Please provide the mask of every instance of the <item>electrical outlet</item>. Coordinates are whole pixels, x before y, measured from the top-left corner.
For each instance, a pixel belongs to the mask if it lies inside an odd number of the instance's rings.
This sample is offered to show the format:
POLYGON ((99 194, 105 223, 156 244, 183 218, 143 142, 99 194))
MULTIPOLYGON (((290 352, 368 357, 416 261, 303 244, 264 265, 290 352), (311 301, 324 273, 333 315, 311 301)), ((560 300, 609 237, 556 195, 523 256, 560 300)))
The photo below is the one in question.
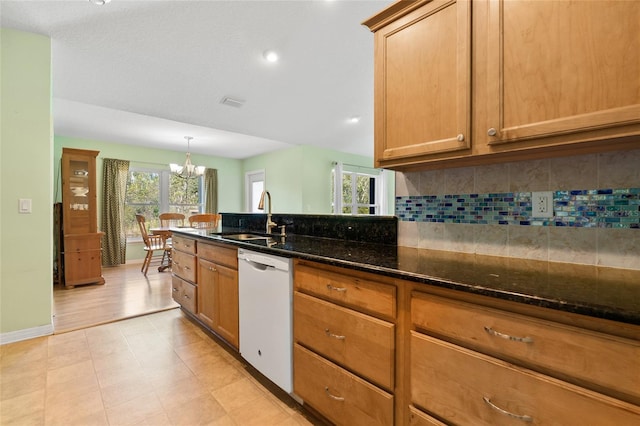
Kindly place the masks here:
POLYGON ((532 206, 532 217, 537 218, 550 218, 554 216, 553 205, 553 193, 550 191, 542 191, 540 192, 532 192, 531 198, 532 206))

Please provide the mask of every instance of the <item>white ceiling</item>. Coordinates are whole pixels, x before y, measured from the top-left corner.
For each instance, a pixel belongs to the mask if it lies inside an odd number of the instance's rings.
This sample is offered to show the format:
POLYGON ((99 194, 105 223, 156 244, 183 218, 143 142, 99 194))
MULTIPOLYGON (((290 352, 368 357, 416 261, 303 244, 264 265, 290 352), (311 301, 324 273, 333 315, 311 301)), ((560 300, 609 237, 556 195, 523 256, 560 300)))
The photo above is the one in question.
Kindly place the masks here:
POLYGON ((391 4, 391 0, 304 0, 272 1, 112 0, 108 5, 98 6, 87 0, 45 1, 18 1, 0 0, 1 26, 45 35, 51 37, 52 55, 54 128, 56 135, 140 145, 180 151, 186 150, 185 135, 193 136, 191 152, 233 158, 243 158, 296 145, 312 145, 368 156, 373 155, 373 35, 359 23, 391 4), (282 60, 275 64, 265 62, 262 55, 267 48, 278 51, 282 60), (242 108, 230 107, 219 103, 224 96, 244 101, 242 108), (357 125, 347 121, 352 115, 362 117, 357 125))

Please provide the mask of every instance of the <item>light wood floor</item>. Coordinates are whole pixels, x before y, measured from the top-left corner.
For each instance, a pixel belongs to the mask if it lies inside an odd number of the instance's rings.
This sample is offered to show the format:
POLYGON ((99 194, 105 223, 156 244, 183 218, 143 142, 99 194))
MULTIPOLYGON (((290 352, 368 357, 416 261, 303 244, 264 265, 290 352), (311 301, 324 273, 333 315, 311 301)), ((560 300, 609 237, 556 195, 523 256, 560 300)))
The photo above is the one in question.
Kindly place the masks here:
POLYGON ((53 320, 54 330, 56 334, 122 319, 179 307, 172 299, 171 290, 171 271, 158 272, 157 267, 151 266, 146 277, 140 272, 141 264, 135 263, 115 267, 103 268, 104 285, 88 285, 78 286, 72 289, 66 289, 54 285, 53 300, 53 320))
MULTIPOLYGON (((298 406, 284 402, 256 380, 244 362, 226 350, 184 315, 180 308, 79 330, 0 346, 0 425, 62 425, 69 426, 108 425, 229 425, 292 426, 312 424, 298 406)), ((157 281, 150 279, 149 286, 157 281)))

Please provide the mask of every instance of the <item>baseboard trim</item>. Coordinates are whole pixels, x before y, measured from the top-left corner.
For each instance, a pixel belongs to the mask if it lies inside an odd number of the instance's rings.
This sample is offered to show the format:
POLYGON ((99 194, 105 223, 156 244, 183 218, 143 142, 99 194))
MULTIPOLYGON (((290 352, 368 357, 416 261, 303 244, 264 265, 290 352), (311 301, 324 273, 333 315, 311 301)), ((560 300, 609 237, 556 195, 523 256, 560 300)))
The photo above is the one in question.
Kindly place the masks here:
POLYGON ((0 335, 0 345, 16 342, 29 339, 51 335, 54 333, 54 328, 52 323, 50 324, 31 328, 2 333, 0 335))

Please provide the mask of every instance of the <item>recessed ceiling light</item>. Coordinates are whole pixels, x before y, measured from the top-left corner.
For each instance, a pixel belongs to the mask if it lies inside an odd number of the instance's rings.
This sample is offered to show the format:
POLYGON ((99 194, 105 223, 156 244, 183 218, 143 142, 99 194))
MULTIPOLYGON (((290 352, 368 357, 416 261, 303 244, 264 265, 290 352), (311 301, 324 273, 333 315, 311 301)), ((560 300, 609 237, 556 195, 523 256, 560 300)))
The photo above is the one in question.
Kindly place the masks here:
POLYGON ((97 5, 104 5, 110 2, 112 0, 88 0, 91 2, 97 5))
POLYGON ((349 123, 358 123, 360 121, 360 117, 358 116, 353 116, 348 119, 349 123))
POLYGON ((271 50, 265 50, 263 53, 263 57, 269 62, 270 62, 274 63, 278 61, 279 58, 277 53, 275 51, 271 50))

